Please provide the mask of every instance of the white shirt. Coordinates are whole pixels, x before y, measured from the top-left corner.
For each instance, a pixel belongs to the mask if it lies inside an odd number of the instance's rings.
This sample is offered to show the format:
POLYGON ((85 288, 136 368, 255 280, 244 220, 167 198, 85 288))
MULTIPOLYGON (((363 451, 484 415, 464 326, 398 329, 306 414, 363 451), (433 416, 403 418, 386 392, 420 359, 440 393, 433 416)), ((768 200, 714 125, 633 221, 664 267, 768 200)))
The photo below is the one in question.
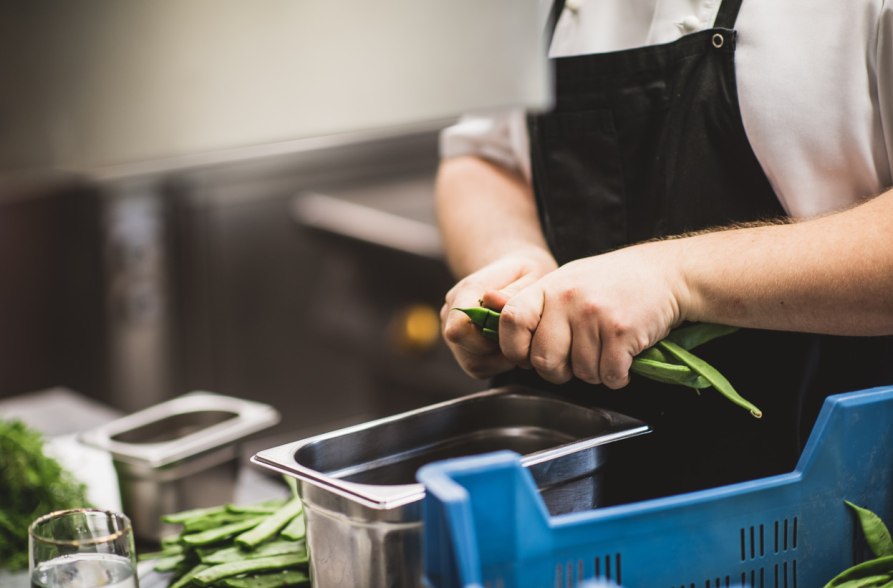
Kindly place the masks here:
MULTIPOLYGON (((751 146, 786 211, 794 217, 809 217, 850 206, 893 186, 893 0, 744 0, 735 27, 739 33, 735 61, 742 118, 751 146)), ((550 53, 552 57, 603 52, 670 42, 686 34, 712 26, 721 0, 567 0, 550 53)), ((523 111, 494 115, 467 116, 441 134, 441 155, 445 158, 469 154, 477 154, 514 169, 530 179, 528 141, 523 111)))

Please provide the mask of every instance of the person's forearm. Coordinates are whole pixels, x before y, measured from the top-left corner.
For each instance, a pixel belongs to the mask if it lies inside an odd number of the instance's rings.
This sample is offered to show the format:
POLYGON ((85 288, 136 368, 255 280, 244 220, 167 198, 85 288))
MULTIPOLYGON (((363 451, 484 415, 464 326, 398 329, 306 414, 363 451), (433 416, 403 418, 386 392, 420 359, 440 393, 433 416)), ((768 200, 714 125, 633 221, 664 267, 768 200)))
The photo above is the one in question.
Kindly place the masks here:
POLYGON ((528 184, 519 176, 481 158, 468 156, 445 160, 440 164, 436 185, 437 214, 449 266, 457 277, 465 276, 506 255, 524 254, 538 259, 543 263, 551 263, 551 257, 541 231, 534 200, 528 184))
POLYGON ((819 218, 785 225, 773 225, 715 232, 677 240, 671 246, 677 247, 686 293, 682 318, 748 327, 850 335, 870 335, 893 334, 893 190, 855 208, 819 218))

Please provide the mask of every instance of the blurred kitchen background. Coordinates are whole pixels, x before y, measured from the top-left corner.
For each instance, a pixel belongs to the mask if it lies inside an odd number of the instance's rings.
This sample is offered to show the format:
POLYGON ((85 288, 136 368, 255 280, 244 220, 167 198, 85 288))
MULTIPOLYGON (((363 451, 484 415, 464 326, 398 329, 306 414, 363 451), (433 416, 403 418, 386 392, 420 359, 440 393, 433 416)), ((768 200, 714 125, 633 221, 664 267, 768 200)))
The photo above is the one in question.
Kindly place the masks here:
MULTIPOLYGON (((432 31, 405 26, 409 39, 379 34, 374 3, 355 2, 359 22, 347 23, 320 3, 273 1, 261 4, 194 0, 190 2, 4 2, 0 10, 0 309, 0 399, 61 385, 121 412, 131 412, 192 390, 207 390, 268 403, 282 412, 283 420, 272 433, 294 438, 393 413, 485 388, 459 371, 441 340, 437 314, 452 280, 442 258, 432 202, 438 132, 456 117, 434 80, 402 90, 401 80, 413 79, 416 67, 444 71, 441 63, 399 64, 385 74, 339 72, 338 60, 377 44, 417 43, 432 31), (300 10, 309 6, 338 31, 322 29, 300 10)), ((405 18, 444 18, 408 12, 405 18)))

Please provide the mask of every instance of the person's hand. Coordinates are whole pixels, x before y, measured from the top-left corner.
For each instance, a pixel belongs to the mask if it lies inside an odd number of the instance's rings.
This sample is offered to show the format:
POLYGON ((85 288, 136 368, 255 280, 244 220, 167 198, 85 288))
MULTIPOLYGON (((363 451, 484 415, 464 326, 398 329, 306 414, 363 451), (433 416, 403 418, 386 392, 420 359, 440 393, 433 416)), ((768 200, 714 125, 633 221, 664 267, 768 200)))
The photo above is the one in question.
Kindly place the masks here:
POLYGON ((441 313, 442 332, 445 341, 462 369, 472 377, 483 379, 508 371, 515 365, 503 356, 497 343, 484 337, 464 314, 452 309, 484 305, 498 311, 507 299, 557 267, 553 257, 544 251, 534 250, 503 257, 462 279, 446 294, 441 313))
POLYGON ((569 381, 573 377, 594 384, 602 383, 611 388, 621 388, 629 382, 629 371, 633 358, 665 336, 684 318, 681 308, 687 299, 686 287, 677 268, 678 254, 673 240, 645 244, 571 262, 552 272, 510 297, 502 309, 499 327, 499 343, 505 359, 518 366, 532 368, 547 381, 558 384, 569 381))

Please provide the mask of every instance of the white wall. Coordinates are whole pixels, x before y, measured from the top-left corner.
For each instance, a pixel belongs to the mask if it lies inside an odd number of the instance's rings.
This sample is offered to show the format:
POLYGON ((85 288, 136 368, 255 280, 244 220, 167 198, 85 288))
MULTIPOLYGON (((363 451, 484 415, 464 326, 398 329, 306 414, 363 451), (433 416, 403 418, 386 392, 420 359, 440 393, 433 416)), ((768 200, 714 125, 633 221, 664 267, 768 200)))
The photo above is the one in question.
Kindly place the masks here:
POLYGON ((82 169, 360 129, 380 128, 453 116, 473 106, 490 107, 506 103, 511 95, 539 105, 546 102, 546 65, 542 58, 537 0, 82 0, 74 1, 18 0, 0 6, 0 39, 5 39, 0 64, 0 167, 52 166, 82 169), (465 60, 468 72, 454 64, 465 60), (457 17, 461 11, 475 18, 457 17))

